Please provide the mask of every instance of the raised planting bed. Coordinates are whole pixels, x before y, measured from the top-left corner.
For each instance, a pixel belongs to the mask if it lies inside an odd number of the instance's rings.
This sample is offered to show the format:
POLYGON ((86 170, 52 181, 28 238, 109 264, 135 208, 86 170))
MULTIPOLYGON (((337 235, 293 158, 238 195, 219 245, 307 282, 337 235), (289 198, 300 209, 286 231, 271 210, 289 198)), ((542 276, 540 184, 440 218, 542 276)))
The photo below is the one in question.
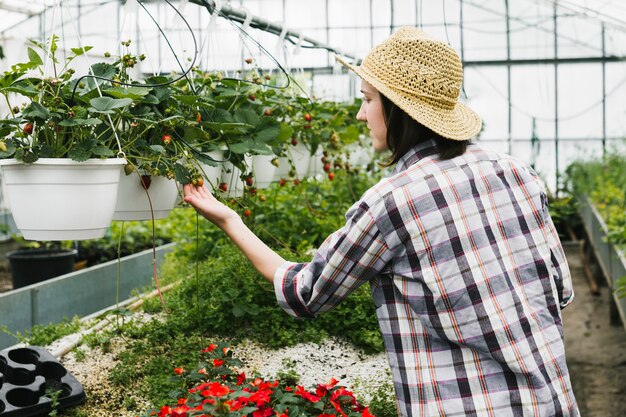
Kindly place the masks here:
MULTIPOLYGON (((119 302, 129 298, 133 290, 152 285, 153 281, 153 259, 152 248, 138 253, 120 258, 119 266, 117 260, 110 261, 8 292, 0 295, 0 310, 1 324, 5 326, 12 332, 23 332, 36 325, 43 325, 61 322, 66 318, 77 316, 82 317, 114 305, 117 299, 118 273, 118 266, 120 273, 119 302)), ((164 256, 174 248, 175 242, 156 247, 157 265, 161 263, 164 256)), ((13 336, 0 331, 0 350, 15 344, 19 341, 13 336)))
POLYGON ((579 197, 580 205, 580 213, 587 236, 603 275, 606 280, 614 306, 615 311, 615 315, 619 315, 622 323, 626 329, 626 298, 619 298, 615 292, 615 282, 626 275, 626 255, 623 250, 611 243, 606 241, 605 237, 608 232, 608 228, 602 217, 586 196, 579 197))

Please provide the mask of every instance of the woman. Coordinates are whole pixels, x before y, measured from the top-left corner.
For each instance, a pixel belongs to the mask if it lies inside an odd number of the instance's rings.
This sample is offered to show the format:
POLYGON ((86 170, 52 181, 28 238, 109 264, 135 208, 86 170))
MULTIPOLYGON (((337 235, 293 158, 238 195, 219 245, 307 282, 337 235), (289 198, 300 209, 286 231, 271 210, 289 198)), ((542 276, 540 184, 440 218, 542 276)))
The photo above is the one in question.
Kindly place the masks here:
POLYGON ((469 140, 480 132, 481 120, 472 110, 457 101, 462 81, 462 65, 456 51, 415 28, 402 28, 368 54, 359 67, 340 62, 361 76, 364 100, 357 118, 368 123, 376 151, 390 150, 393 172, 373 187, 346 213, 346 225, 326 239, 309 263, 288 263, 266 246, 247 228, 235 212, 218 202, 206 189, 185 185, 185 201, 227 233, 265 278, 274 284, 277 301, 293 317, 311 317, 329 310, 359 286, 369 282, 392 371, 399 413, 404 416, 579 416, 565 361, 560 310, 573 300, 568 264, 548 212, 546 194, 536 174, 521 162, 509 156, 483 149, 469 140))

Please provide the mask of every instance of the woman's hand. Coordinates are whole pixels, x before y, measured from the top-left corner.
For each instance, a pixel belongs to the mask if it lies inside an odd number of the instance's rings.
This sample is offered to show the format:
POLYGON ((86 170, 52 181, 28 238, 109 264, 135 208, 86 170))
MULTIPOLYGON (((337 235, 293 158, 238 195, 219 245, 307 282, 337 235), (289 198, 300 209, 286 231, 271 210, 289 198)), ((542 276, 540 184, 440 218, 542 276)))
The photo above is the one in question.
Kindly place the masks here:
POLYGON ((198 213, 221 228, 248 258, 254 266, 269 282, 273 282, 276 271, 285 261, 282 257, 275 252, 262 241, 248 228, 235 211, 217 200, 204 186, 198 187, 191 184, 184 184, 184 201, 193 206, 198 213))
POLYGON ((230 220, 239 218, 236 212, 224 204, 219 201, 209 192, 205 186, 200 187, 189 184, 185 184, 183 188, 184 194, 184 201, 192 206, 201 215, 219 227, 223 229, 226 223, 230 220))

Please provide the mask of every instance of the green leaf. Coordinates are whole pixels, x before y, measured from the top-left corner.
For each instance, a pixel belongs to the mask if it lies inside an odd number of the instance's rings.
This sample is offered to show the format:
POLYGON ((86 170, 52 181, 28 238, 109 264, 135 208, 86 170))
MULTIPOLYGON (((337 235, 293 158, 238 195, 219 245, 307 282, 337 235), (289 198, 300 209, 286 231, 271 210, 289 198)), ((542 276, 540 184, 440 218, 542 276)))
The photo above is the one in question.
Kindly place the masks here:
POLYGON ((41 65, 44 63, 43 62, 41 58, 37 52, 33 49, 29 47, 28 46, 27 51, 28 57, 31 64, 37 65, 41 65))
POLYGON ((232 152, 238 154, 251 153, 265 155, 269 155, 273 154, 272 148, 266 144, 255 141, 251 139, 247 139, 241 142, 232 144, 231 143, 230 148, 232 152))
POLYGON ((153 150, 155 152, 159 154, 165 154, 165 148, 161 145, 150 145, 149 148, 153 150))
POLYGON ((179 183, 184 184, 188 183, 190 182, 190 178, 191 176, 189 171, 186 167, 179 163, 174 164, 174 171, 176 179, 179 183))
POLYGON ((14 140, 8 140, 4 142, 6 146, 6 151, 1 151, 0 149, 0 158, 6 158, 10 157, 16 152, 17 148, 14 140))
POLYGON ((203 122, 203 126, 221 134, 236 133, 245 133, 253 129, 255 127, 250 125, 242 123, 234 123, 212 122, 203 122))
POLYGON ((69 150, 68 155, 71 159, 76 161, 81 162, 85 161, 90 158, 93 152, 97 145, 95 139, 90 138, 80 142, 69 150))
POLYGON ((254 139, 263 142, 267 142, 275 140, 280 136, 281 130, 279 125, 271 125, 266 127, 261 130, 259 130, 254 133, 254 139))
POLYGON ((100 145, 93 148, 92 153, 97 156, 104 157, 111 157, 115 156, 115 152, 106 146, 100 145))
POLYGON ((279 135, 277 139, 278 142, 284 142, 288 140, 293 134, 294 131, 292 127, 285 123, 281 123, 280 127, 280 131, 279 135))
POLYGON ((35 118, 43 120, 47 120, 51 115, 50 113, 44 106, 37 102, 32 102, 23 110, 22 114, 29 118, 35 118))
POLYGON ((86 47, 78 48, 71 48, 71 50, 74 54, 76 56, 80 56, 84 54, 94 48, 91 46, 84 46, 86 47))
POLYGON ((0 90, 3 92, 12 92, 16 93, 21 94, 28 97, 33 97, 39 94, 39 91, 29 82, 23 81, 19 81, 9 86, 5 87, 0 90))
POLYGON ((130 87, 126 88, 118 87, 113 87, 105 90, 106 94, 107 94, 115 98, 129 98, 134 100, 143 98, 149 94, 151 90, 150 88, 142 87, 130 87))
POLYGON ((241 305, 237 304, 232 309, 232 313, 234 317, 241 317, 245 315, 245 310, 241 305))
POLYGON ((202 142, 210 138, 206 131, 194 126, 189 126, 184 128, 183 138, 188 142, 193 143, 197 143, 202 142))
POLYGON ((239 109, 235 112, 234 117, 235 121, 245 124, 247 124, 255 127, 259 124, 260 120, 259 116, 253 111, 246 109, 239 109))
POLYGON ((98 97, 90 100, 91 107, 89 110, 94 112, 108 114, 112 113, 113 109, 124 107, 129 105, 134 101, 129 98, 115 99, 108 97, 98 97))
POLYGON ((161 101, 158 97, 152 94, 149 94, 142 98, 142 103, 156 105, 158 105, 161 101))
POLYGON ((200 100, 200 96, 194 95, 174 95, 173 97, 177 100, 186 105, 194 105, 200 100))
POLYGON ((59 122, 60 127, 61 126, 69 127, 78 126, 100 125, 103 122, 99 119, 93 118, 84 119, 76 118, 69 118, 71 119, 66 119, 59 122))

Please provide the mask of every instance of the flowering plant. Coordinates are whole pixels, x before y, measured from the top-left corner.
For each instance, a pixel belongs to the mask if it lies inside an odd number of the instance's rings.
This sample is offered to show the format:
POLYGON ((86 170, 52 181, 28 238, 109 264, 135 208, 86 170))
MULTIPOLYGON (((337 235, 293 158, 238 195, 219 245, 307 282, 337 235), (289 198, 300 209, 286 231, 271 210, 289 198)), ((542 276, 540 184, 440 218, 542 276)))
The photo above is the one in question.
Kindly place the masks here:
POLYGON ((270 381, 258 377, 248 378, 244 373, 235 371, 233 367, 241 363, 232 356, 232 351, 229 347, 212 343, 202 351, 204 359, 197 371, 189 372, 183 368, 174 368, 175 377, 180 378, 186 391, 180 393, 175 406, 166 405, 157 410, 152 410, 143 416, 174 417, 199 417, 220 416, 239 417, 243 416, 260 417, 289 417, 304 416, 327 417, 373 417, 368 408, 359 404, 352 392, 339 385, 337 380, 333 378, 326 384, 318 384, 314 390, 310 391, 299 385, 292 386, 278 380, 270 381))

